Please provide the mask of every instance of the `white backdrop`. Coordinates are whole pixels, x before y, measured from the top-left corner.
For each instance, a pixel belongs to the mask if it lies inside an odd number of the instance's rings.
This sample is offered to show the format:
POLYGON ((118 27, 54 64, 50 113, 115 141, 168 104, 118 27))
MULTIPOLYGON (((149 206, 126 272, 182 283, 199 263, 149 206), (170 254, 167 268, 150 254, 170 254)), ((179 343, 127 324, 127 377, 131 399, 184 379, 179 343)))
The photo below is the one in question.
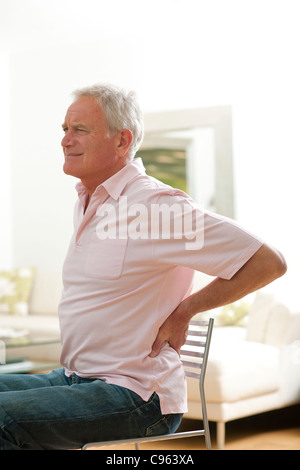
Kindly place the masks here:
POLYGON ((289 264, 289 271, 285 278, 290 285, 298 283, 300 275, 300 230, 298 218, 299 186, 300 70, 298 66, 298 46, 300 42, 297 0, 149 0, 84 0, 0 0, 0 84, 1 114, 0 118, 1 158, 0 186, 1 208, 0 269, 9 265, 32 264, 43 270, 60 270, 72 229, 72 209, 76 195, 74 190, 75 180, 62 174, 61 125, 73 88, 107 80, 137 91, 145 112, 227 104, 232 105, 234 118, 233 129, 236 212, 239 221, 283 251, 289 264))

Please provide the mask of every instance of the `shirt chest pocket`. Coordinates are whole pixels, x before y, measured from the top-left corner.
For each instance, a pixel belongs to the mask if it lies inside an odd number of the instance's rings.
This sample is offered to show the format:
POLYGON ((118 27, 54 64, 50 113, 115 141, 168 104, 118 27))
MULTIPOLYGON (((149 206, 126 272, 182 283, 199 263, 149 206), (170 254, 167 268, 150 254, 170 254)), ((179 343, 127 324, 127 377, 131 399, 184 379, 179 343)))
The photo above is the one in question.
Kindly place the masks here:
POLYGON ((128 239, 107 239, 101 240, 94 234, 88 253, 86 261, 86 272, 88 276, 101 279, 116 279, 121 276, 126 252, 128 239))

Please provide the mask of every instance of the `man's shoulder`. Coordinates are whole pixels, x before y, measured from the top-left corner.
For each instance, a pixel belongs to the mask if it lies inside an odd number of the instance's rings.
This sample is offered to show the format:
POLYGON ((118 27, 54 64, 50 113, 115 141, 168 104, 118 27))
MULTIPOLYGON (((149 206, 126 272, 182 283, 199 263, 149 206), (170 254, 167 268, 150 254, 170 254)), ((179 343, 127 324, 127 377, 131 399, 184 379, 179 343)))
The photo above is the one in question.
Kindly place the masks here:
POLYGON ((124 189, 123 196, 127 196, 129 199, 134 198, 135 202, 146 203, 155 203, 161 201, 161 202, 172 203, 175 199, 185 201, 191 200, 190 196, 181 190, 173 187, 166 184, 154 177, 145 174, 143 175, 139 175, 130 182, 124 189))

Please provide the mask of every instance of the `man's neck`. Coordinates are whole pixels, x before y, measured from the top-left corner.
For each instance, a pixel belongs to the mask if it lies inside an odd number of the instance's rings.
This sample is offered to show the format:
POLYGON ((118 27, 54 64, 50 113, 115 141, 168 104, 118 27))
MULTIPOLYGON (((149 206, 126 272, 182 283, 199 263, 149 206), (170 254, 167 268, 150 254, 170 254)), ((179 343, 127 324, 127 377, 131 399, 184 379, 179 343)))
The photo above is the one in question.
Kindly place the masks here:
POLYGON ((90 201, 94 192, 96 188, 122 169, 130 160, 126 161, 123 160, 122 162, 119 162, 119 165, 117 165, 102 174, 97 176, 98 177, 92 180, 87 178, 82 178, 81 181, 84 186, 88 192, 89 198, 88 196, 88 201, 90 201))

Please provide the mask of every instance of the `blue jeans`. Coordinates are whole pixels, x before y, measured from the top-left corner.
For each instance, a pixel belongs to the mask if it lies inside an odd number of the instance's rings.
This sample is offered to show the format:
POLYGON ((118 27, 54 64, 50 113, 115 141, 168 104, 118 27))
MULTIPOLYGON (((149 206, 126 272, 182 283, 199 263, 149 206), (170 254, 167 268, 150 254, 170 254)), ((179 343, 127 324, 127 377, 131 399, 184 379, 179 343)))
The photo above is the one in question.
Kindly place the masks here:
POLYGON ((30 449, 35 450, 74 449, 80 448, 84 443, 91 442, 162 434, 174 432, 180 424, 182 414, 162 415, 158 397, 155 392, 146 403, 134 392, 122 387, 106 383, 98 379, 87 379, 81 378, 74 374, 70 377, 65 376, 64 369, 58 369, 46 374, 27 375, 23 374, 0 374, 0 450, 15 450, 30 449))

